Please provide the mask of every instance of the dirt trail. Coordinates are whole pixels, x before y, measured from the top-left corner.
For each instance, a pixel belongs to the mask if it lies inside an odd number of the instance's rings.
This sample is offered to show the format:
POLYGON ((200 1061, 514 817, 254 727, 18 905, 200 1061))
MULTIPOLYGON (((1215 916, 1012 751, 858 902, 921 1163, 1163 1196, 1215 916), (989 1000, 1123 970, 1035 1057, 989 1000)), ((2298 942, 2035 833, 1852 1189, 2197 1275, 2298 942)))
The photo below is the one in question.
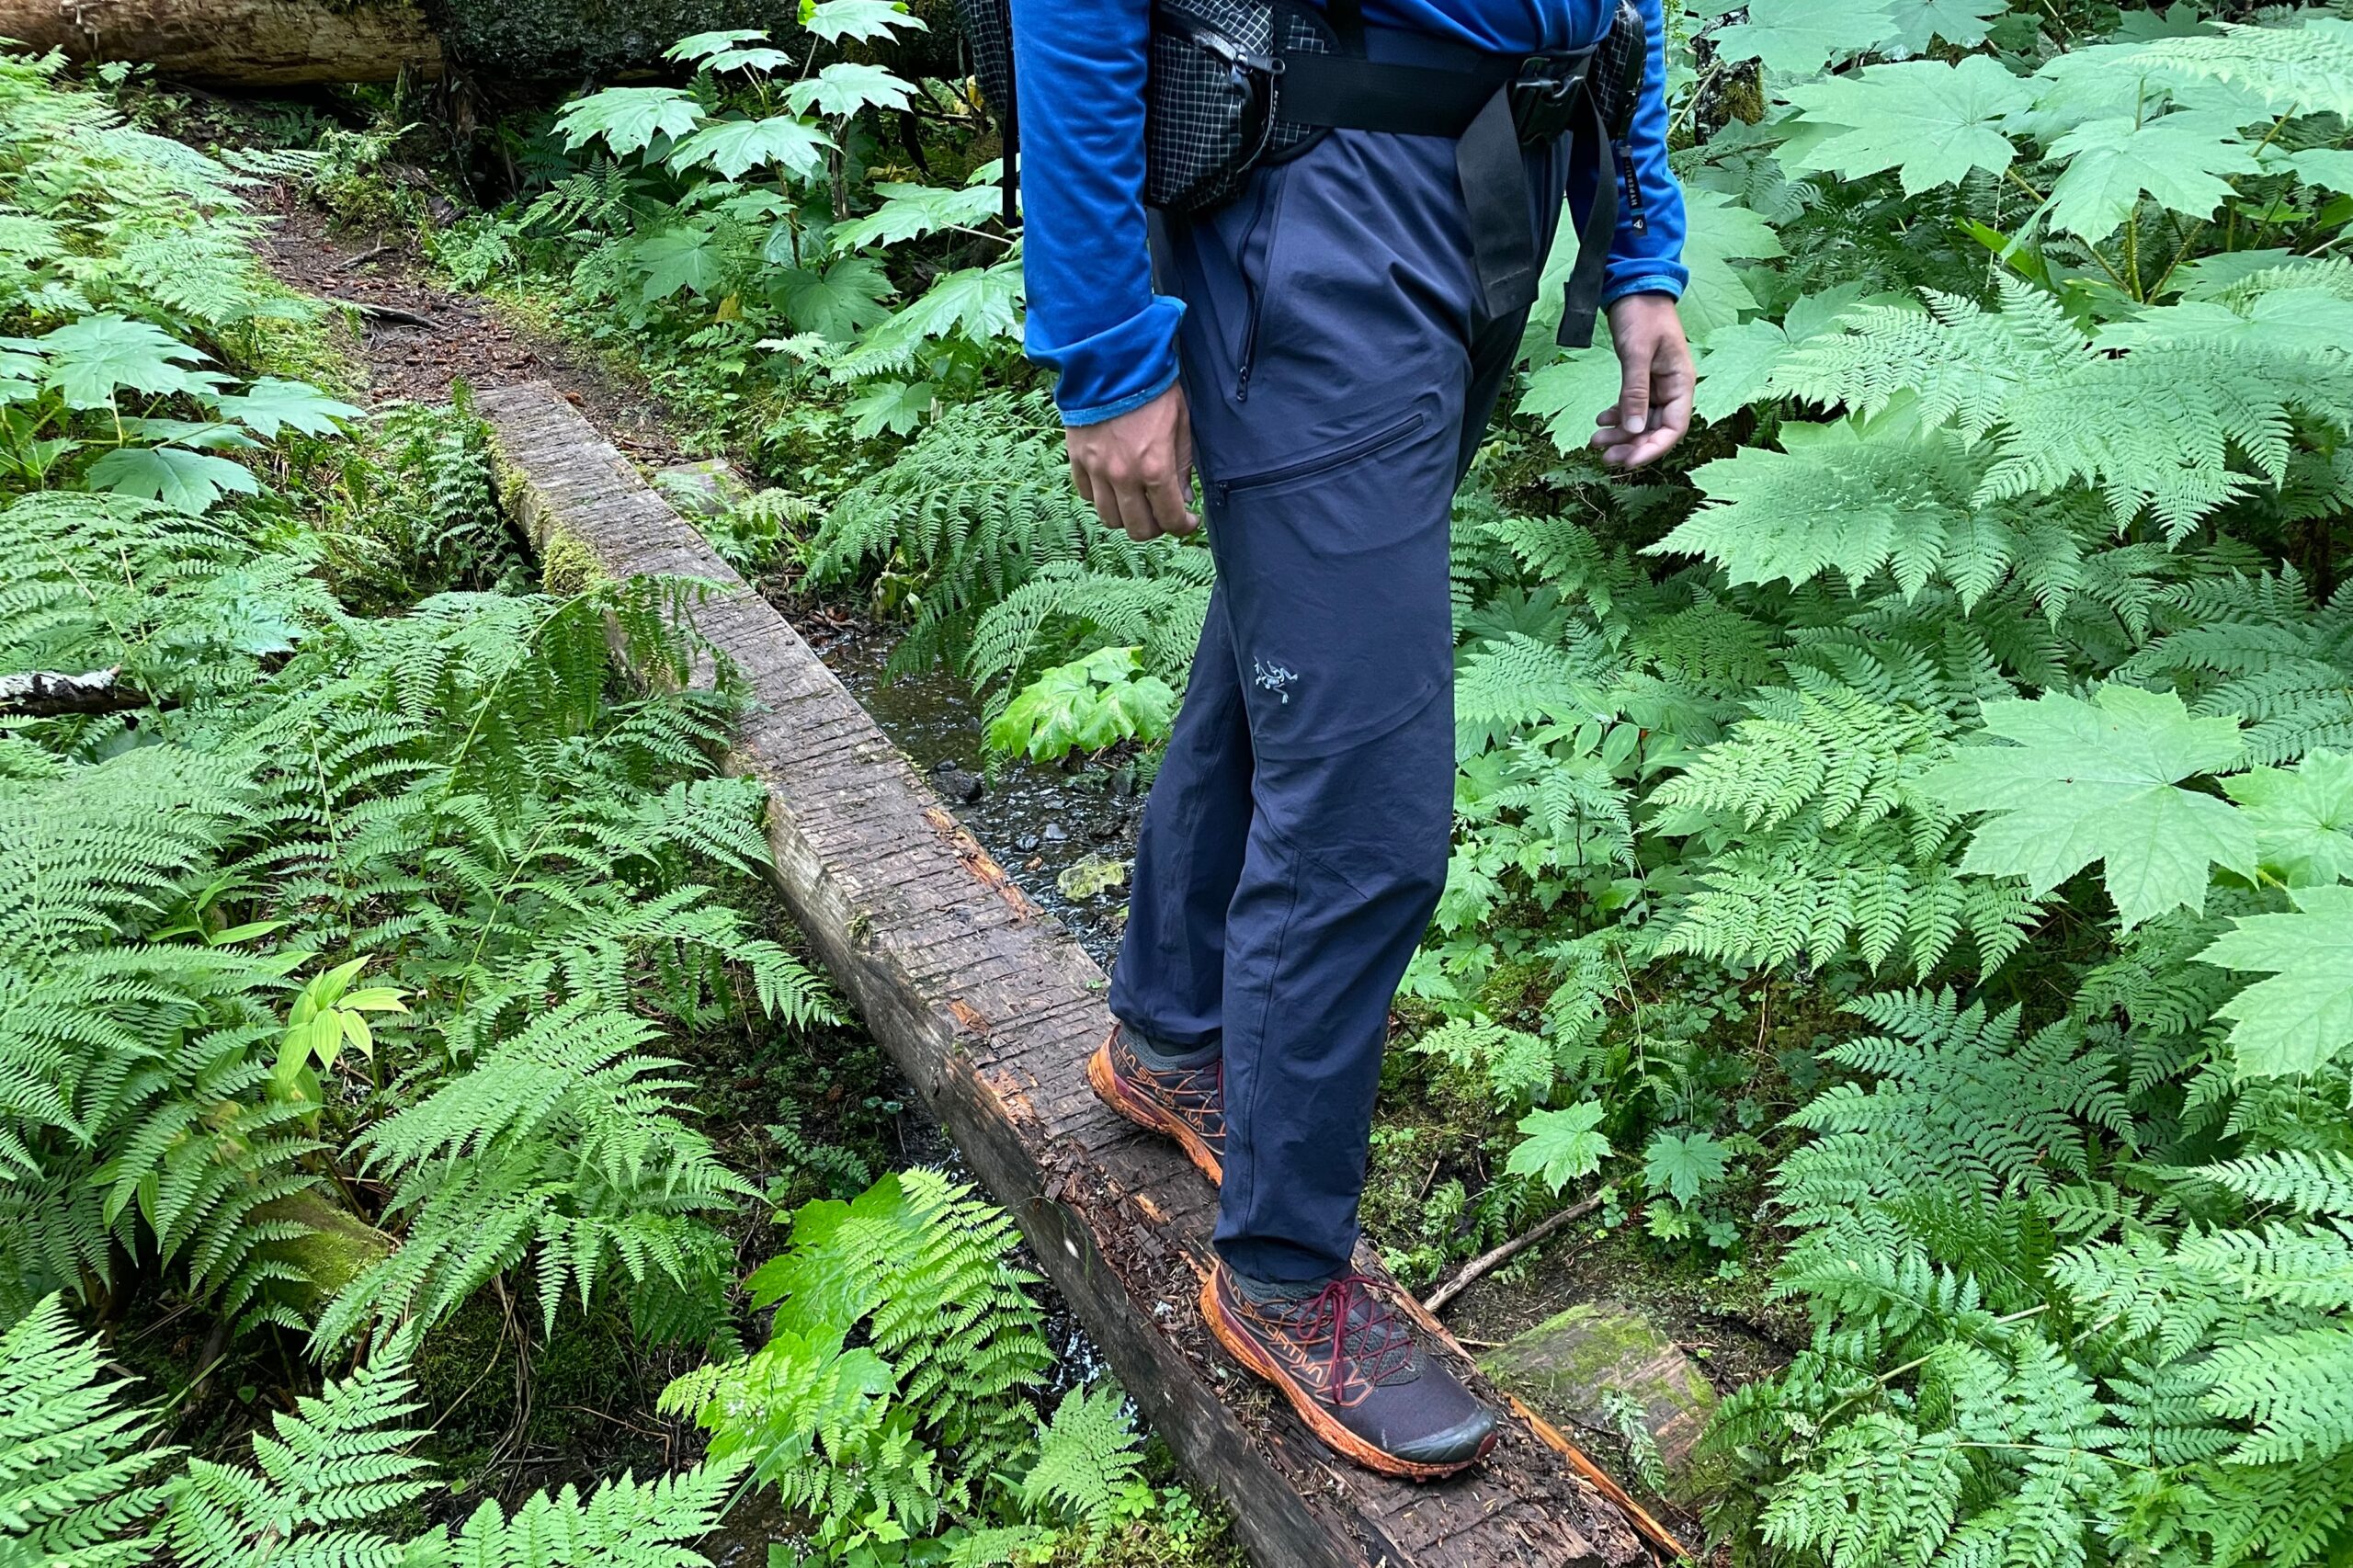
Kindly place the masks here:
POLYGON ((290 187, 278 186, 258 203, 278 220, 261 245, 264 260, 287 283, 316 297, 360 308, 358 326, 345 347, 366 374, 368 395, 372 402, 444 400, 453 380, 461 379, 477 390, 530 381, 549 381, 585 412, 627 454, 651 466, 679 460, 680 452, 652 394, 576 348, 517 325, 483 298, 449 290, 434 280, 413 239, 338 233, 324 214, 290 187))

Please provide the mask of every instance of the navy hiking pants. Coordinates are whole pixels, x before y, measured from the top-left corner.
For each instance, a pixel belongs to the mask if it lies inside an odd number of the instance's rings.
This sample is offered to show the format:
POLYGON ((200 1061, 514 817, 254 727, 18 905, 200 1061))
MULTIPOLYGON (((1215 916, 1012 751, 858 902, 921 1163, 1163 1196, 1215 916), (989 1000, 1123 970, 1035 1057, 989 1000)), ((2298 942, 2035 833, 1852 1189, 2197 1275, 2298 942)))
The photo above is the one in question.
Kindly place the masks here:
MULTIPOLYGON (((1216 1245, 1233 1268, 1261 1279, 1309 1280, 1346 1268, 1354 1245, 1389 1006, 1448 874, 1454 778, 1449 507, 1518 350, 1526 314, 1485 315, 1450 140, 1337 129, 1298 158, 1261 169, 1233 204, 1155 233, 1160 287, 1188 302, 1178 347, 1219 577, 1175 733, 1142 819, 1130 915, 1108 998, 1113 1015, 1171 1050, 1222 1045, 1228 1137, 1216 1245)), ((1566 179, 1565 153, 1556 146, 1526 153, 1527 190, 1540 255, 1550 244, 1566 179)))

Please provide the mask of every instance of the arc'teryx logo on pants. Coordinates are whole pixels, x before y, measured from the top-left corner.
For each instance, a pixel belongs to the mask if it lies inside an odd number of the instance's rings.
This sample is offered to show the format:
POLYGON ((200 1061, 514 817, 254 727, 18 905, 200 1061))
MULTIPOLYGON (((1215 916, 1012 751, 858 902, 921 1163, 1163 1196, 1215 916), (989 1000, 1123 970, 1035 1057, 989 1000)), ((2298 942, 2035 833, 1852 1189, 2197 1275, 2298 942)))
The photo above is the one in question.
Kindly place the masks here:
POLYGON ((1296 673, 1279 664, 1270 665, 1266 660, 1254 660, 1254 676, 1256 684, 1265 689, 1277 693, 1284 705, 1289 701, 1288 687, 1299 677, 1296 673))

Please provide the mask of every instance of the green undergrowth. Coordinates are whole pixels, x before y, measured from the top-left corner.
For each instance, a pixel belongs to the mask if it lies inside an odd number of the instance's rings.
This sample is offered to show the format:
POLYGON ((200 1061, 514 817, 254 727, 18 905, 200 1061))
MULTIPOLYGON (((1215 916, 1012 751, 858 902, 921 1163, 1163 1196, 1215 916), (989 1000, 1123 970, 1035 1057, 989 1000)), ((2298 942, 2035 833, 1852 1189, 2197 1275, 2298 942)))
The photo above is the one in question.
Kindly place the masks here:
POLYGON ((212 157, 129 126, 55 61, 0 55, 0 241, 13 262, 0 301, 0 677, 47 672, 94 699, 0 711, 0 1402, 17 1415, 0 1447, 16 1501, 0 1515, 0 1555, 41 1562, 701 1564, 700 1544, 754 1486, 786 1521, 769 1560, 877 1564, 1120 1559, 1141 1540, 1214 1562, 1221 1532, 1145 1456, 1117 1388, 1051 1390, 1036 1280, 1016 1268, 1006 1217, 937 1172, 900 1172, 897 1082, 801 954, 767 887, 761 790, 715 770, 740 705, 732 672, 704 691, 683 685, 702 647, 685 615, 709 585, 536 567, 495 506, 488 434, 460 386, 450 407, 361 410, 289 372, 322 358, 319 316, 260 270, 244 195, 270 161, 212 157), (785 1413, 805 1377, 835 1403, 814 1439, 785 1413))
MULTIPOLYGON (((1368 1216, 1393 1267, 1417 1284, 1586 1197, 1609 1244, 1753 1316, 1802 1314, 1806 1348, 1727 1402, 1711 1436, 1717 1537, 1742 1560, 1827 1563, 2314 1563, 2353 1551, 2347 906, 2353 809, 2343 549, 2353 498, 2352 19, 2342 7, 1757 4, 1669 9, 1675 155, 1692 213, 1685 319, 1700 358, 1694 436, 1655 473, 1605 473, 1581 449, 1617 375, 1608 349, 1557 351, 1540 306, 1513 397, 1455 517, 1457 836, 1449 885, 1401 994, 1368 1216)), ((949 81, 858 71, 905 20, 824 8, 841 54, 809 61, 751 37, 686 41, 687 85, 604 90, 562 110, 544 192, 466 231, 444 263, 553 295, 715 382, 710 428, 779 486, 760 566, 905 627, 895 667, 956 669, 1003 748, 1078 756, 1158 738, 1207 602, 1205 552, 1107 535, 1069 491, 1054 419, 1014 357, 1013 250, 974 175, 994 150, 949 81), (926 105, 926 180, 887 151, 899 93, 926 105)))

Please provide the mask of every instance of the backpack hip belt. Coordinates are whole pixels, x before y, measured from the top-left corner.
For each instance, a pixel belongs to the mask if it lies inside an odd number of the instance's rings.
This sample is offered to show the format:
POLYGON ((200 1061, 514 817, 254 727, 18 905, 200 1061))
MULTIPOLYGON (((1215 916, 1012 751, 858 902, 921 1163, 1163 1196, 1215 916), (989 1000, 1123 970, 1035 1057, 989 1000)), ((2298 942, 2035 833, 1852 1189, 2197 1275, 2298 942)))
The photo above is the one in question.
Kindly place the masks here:
MULTIPOLYGON (((1570 347, 1590 344, 1607 253, 1616 224, 1618 170, 1610 153, 1630 130, 1646 62, 1645 26, 1631 0, 1621 0, 1604 39, 1584 51, 1524 55, 1495 54, 1426 35, 1386 33, 1381 60, 1368 59, 1359 0, 1330 0, 1327 13, 1291 0, 1154 0, 1146 109, 1146 202, 1180 220, 1212 210, 1237 197, 1257 168, 1298 155, 1335 128, 1451 138, 1486 313, 1500 317, 1534 301, 1543 259, 1536 251, 1520 151, 1570 133, 1577 163, 1591 170, 1593 199, 1580 230, 1578 256, 1567 282, 1559 340, 1570 347)), ((1010 0, 957 0, 982 88, 998 113, 1009 183, 1015 167, 1010 0)))

